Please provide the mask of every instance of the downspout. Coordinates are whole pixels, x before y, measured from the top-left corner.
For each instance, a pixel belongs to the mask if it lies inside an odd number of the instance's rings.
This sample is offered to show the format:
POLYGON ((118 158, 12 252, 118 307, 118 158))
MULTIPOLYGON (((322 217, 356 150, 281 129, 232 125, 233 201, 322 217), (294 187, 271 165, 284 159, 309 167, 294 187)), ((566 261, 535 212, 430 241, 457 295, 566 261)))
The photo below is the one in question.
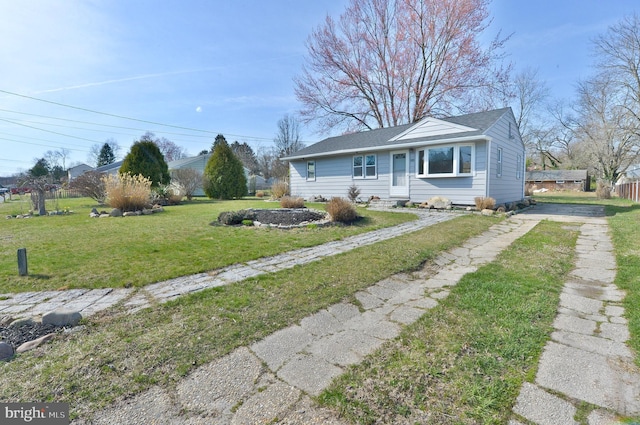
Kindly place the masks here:
POLYGON ((492 139, 490 138, 487 142, 487 159, 486 164, 487 162, 486 173, 486 190, 485 197, 490 197, 490 192, 491 172, 492 174, 491 167, 491 151, 492 139))

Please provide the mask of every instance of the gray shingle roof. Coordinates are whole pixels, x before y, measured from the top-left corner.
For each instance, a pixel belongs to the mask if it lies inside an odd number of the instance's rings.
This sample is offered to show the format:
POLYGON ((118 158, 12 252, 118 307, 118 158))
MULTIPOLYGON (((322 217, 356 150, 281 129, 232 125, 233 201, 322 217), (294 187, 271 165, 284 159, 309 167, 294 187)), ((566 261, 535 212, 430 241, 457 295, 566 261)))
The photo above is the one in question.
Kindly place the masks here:
POLYGON ((391 142, 390 139, 394 138, 418 123, 413 123, 342 135, 328 138, 300 150, 282 159, 289 159, 316 156, 344 151, 371 150, 377 148, 390 148, 399 147, 405 144, 420 141, 426 142, 456 138, 478 136, 484 135, 489 128, 501 117, 507 112, 511 113, 510 107, 496 110, 438 119, 456 124, 477 129, 472 131, 453 133, 449 135, 443 135, 391 142))
POLYGON ((526 172, 525 181, 551 181, 566 180, 570 181, 581 180, 585 180, 587 177, 587 170, 543 170, 539 171, 530 171, 526 172))

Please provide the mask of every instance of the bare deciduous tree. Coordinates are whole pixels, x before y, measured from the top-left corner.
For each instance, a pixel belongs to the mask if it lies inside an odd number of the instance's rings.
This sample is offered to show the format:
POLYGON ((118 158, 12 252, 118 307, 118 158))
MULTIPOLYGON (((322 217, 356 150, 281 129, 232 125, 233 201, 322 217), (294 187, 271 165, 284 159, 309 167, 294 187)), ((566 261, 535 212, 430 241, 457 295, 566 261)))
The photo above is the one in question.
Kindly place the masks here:
POLYGON ((270 167, 270 172, 271 176, 281 179, 288 179, 289 162, 280 160, 281 157, 289 155, 305 147, 300 138, 299 122, 293 115, 285 114, 283 118, 277 122, 278 131, 274 140, 274 150, 270 167))
POLYGON ((619 176, 632 164, 640 158, 640 143, 637 118, 631 111, 629 95, 627 91, 621 91, 619 86, 611 74, 601 74, 591 79, 580 83, 578 87, 579 98, 576 107, 576 116, 571 124, 577 139, 581 141, 582 149, 597 173, 597 178, 610 187, 617 181, 619 176))
POLYGON ((328 16, 323 25, 313 31, 308 40, 308 58, 300 76, 295 80, 297 97, 303 104, 302 116, 305 121, 317 121, 321 130, 327 131, 334 128, 344 128, 348 131, 392 126, 417 121, 428 115, 446 115, 455 110, 467 112, 487 106, 486 98, 492 99, 507 83, 510 67, 503 67, 501 50, 506 40, 498 34, 486 49, 481 48, 479 37, 488 27, 488 0, 352 0, 338 21, 328 16))
POLYGON ((180 186, 184 191, 184 193, 188 200, 192 199, 196 190, 202 187, 203 183, 203 174, 194 169, 185 168, 183 169, 176 169, 171 171, 171 182, 180 186))

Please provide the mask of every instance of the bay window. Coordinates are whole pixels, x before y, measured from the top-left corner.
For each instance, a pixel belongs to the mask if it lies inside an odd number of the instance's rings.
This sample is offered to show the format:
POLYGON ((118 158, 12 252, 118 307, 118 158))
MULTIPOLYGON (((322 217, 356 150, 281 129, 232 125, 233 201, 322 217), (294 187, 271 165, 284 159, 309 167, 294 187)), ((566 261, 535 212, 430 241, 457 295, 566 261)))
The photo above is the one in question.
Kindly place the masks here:
POLYGON ((473 145, 452 145, 450 146, 441 146, 424 148, 417 151, 417 177, 423 177, 470 176, 473 172, 473 163, 475 150, 473 145))

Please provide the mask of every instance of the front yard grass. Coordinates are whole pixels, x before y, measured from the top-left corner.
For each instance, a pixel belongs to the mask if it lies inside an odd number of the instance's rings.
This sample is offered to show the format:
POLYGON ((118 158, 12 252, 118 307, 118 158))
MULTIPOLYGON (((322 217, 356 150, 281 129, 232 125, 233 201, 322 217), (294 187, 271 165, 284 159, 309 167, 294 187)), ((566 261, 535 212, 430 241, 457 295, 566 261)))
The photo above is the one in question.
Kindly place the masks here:
POLYGON ((355 292, 395 273, 416 270, 426 261, 434 258, 439 252, 461 244, 466 239, 482 232, 500 219, 493 217, 467 215, 406 235, 292 269, 197 293, 132 314, 115 310, 104 312, 85 320, 86 330, 78 334, 66 336, 0 365, 3 384, 0 388, 0 399, 4 401, 46 401, 69 402, 74 416, 82 416, 117 399, 140 392, 154 384, 172 386, 193 368, 223 356, 238 347, 248 345, 321 309, 345 299, 353 301, 355 292))
MULTIPOLYGON (((357 209, 364 219, 354 225, 323 228, 304 228, 287 230, 241 227, 215 227, 208 224, 217 219, 219 212, 251 208, 278 208, 280 203, 270 203, 260 200, 219 201, 199 200, 166 208, 165 212, 146 216, 119 218, 90 218, 89 213, 94 206, 103 211, 89 198, 59 200, 58 205, 48 204, 48 209, 73 210, 75 214, 21 219, 4 219, 5 215, 28 212, 29 204, 23 198, 0 204, 0 214, 2 221, 0 228, 0 294, 43 290, 140 286, 181 276, 207 271, 298 248, 313 246, 379 228, 391 226, 415 219, 414 215, 403 213, 387 213, 357 209), (18 276, 17 252, 19 248, 27 248, 29 276, 18 276)), ((323 210, 321 203, 307 205, 323 210)))
POLYGON ((560 223, 543 222, 500 254, 496 261, 464 276, 452 290, 449 296, 415 323, 404 330, 402 334, 336 380, 318 397, 322 403, 335 408, 354 423, 502 424, 507 422, 523 381, 533 381, 541 352, 550 335, 565 277, 572 267, 577 233, 560 223))

